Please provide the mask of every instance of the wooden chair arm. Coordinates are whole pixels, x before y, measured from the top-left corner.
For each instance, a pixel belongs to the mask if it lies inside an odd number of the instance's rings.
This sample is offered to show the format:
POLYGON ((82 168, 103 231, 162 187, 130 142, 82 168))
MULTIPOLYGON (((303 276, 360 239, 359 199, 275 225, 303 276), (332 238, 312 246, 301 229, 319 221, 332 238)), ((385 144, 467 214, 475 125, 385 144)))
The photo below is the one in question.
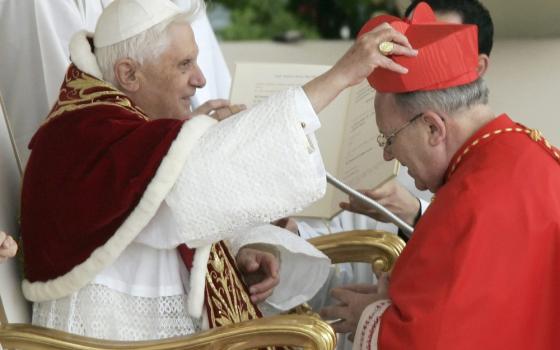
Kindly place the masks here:
POLYGON ((74 335, 64 332, 26 324, 5 324, 0 327, 0 342, 5 349, 52 350, 104 350, 113 349, 170 350, 174 349, 191 350, 215 349, 234 350, 252 349, 275 345, 296 346, 306 349, 327 350, 334 350, 336 342, 335 333, 328 324, 316 317, 303 315, 279 315, 225 326, 195 334, 191 336, 178 337, 153 341, 128 342, 116 341, 108 341, 74 335))
POLYGON ((389 271, 404 248, 405 244, 403 240, 396 235, 388 232, 369 230, 354 230, 312 238, 307 241, 312 244, 328 256, 333 263, 354 262, 361 262, 370 263, 374 272, 376 273, 389 271))

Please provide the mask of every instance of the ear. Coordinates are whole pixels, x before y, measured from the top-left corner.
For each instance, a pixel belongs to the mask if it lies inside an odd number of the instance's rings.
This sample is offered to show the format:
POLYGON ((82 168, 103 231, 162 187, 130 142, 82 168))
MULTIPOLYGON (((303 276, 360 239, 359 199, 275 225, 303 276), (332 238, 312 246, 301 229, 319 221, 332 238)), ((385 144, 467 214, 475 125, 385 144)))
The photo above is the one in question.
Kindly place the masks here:
POLYGON ((478 64, 477 69, 480 77, 482 77, 486 72, 488 68, 490 59, 489 60, 489 56, 485 54, 479 54, 478 59, 478 64))
POLYGON ((132 59, 128 58, 122 58, 117 61, 114 66, 114 72, 116 80, 119 86, 126 92, 136 92, 140 87, 140 83, 138 71, 139 67, 138 63, 132 59))
POLYGON ((423 114, 422 120, 428 128, 429 132, 428 141, 431 146, 436 146, 440 144, 445 141, 447 133, 447 126, 443 118, 439 114, 429 111, 423 114))

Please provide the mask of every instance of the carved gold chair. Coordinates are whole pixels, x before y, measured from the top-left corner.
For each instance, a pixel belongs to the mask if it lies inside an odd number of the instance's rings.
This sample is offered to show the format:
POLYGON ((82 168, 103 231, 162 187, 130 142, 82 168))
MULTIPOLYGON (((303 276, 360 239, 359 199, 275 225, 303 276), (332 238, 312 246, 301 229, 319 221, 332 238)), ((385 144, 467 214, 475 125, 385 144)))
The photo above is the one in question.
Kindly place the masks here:
MULTIPOLYGON (((124 349, 158 350, 177 349, 194 350, 213 349, 239 350, 261 348, 272 346, 291 346, 304 349, 333 350, 336 343, 336 337, 333 329, 313 313, 280 315, 226 326, 198 333, 195 335, 154 341, 128 342, 107 341, 74 335, 64 332, 31 325, 30 320, 31 311, 21 292, 21 281, 15 258, 5 263, 0 265, 0 344, 3 349, 45 349, 49 350, 124 349)), ((334 263, 343 262, 370 262, 375 272, 388 271, 405 245, 396 235, 372 231, 353 231, 311 239, 311 242, 331 257, 334 263)), ((21 178, 21 171, 12 138, 9 133, 8 122, 4 109, 0 108, 0 169, 0 228, 13 234, 17 232, 17 211, 19 207, 19 190, 21 178)), ((0 107, 2 107, 2 100, 0 95, 0 107)))
POLYGON ((362 262, 371 264, 373 272, 378 275, 382 272, 388 272, 392 267, 405 245, 404 241, 396 235, 388 232, 369 230, 354 230, 314 238, 307 240, 312 244, 328 256, 331 260, 333 264, 348 262, 362 262))

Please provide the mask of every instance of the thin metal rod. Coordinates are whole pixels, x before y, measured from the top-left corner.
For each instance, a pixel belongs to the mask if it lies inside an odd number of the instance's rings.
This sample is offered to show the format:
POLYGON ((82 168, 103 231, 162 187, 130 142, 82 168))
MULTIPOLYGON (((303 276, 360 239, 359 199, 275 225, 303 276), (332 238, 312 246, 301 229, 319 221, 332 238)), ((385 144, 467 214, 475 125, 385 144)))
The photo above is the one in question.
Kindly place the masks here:
POLYGON ((413 227, 409 225, 404 221, 398 217, 393 213, 383 206, 376 201, 368 197, 345 184, 327 172, 327 181, 332 185, 343 192, 356 198, 365 204, 375 209, 381 213, 389 220, 401 229, 407 236, 411 235, 413 231, 413 227))

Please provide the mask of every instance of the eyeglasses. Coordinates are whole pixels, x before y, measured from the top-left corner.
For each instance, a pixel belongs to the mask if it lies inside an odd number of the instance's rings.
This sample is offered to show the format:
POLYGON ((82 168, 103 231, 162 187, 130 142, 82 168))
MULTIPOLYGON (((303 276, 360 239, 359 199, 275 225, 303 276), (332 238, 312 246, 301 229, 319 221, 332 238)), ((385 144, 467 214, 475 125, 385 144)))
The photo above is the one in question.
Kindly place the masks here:
POLYGON ((377 142, 379 146, 379 147, 384 148, 391 146, 392 143, 397 134, 403 130, 417 119, 421 117, 424 113, 423 112, 416 115, 411 119, 400 127, 394 132, 390 135, 386 136, 382 133, 380 133, 377 137, 377 142))

